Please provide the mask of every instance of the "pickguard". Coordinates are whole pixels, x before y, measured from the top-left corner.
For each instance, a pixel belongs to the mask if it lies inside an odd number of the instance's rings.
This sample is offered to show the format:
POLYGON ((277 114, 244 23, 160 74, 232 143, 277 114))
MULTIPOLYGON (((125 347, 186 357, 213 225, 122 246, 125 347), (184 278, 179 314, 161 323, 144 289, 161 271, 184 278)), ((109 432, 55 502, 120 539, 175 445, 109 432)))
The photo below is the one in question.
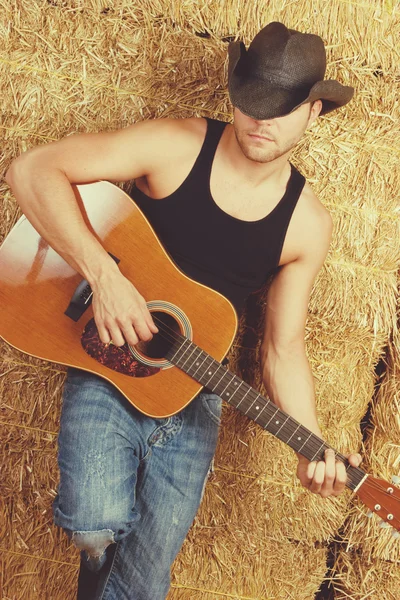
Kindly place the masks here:
POLYGON ((105 344, 100 340, 94 318, 89 320, 84 329, 81 338, 81 344, 86 353, 101 364, 115 371, 131 377, 147 377, 155 374, 159 372, 160 368, 143 364, 137 358, 133 356, 127 343, 120 347, 113 344, 105 344))

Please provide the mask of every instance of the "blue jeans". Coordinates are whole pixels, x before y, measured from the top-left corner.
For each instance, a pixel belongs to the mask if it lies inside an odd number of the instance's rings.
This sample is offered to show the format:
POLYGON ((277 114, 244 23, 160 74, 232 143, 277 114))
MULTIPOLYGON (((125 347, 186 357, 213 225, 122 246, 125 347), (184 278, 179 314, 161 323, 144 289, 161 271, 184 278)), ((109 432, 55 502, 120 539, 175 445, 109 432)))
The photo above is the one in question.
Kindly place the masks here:
POLYGON ((70 368, 64 390, 58 445, 58 458, 60 474, 58 493, 53 506, 54 522, 63 529, 81 552, 81 572, 86 571, 91 578, 93 591, 80 594, 87 600, 164 600, 170 587, 170 568, 183 542, 196 514, 216 447, 222 402, 218 396, 203 391, 182 411, 170 418, 156 419, 144 415, 137 410, 110 384, 97 376, 70 368))

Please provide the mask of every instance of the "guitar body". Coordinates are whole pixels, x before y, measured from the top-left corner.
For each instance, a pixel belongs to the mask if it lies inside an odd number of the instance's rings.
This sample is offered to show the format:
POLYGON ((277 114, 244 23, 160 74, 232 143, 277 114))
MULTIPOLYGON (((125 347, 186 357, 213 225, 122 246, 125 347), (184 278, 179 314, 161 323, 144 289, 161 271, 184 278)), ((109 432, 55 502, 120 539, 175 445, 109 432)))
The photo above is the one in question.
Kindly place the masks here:
MULTIPOLYGON (((93 312, 90 304, 76 322, 65 313, 83 277, 69 266, 40 236, 23 216, 7 237, 0 249, 0 336, 11 345, 35 357, 78 368, 97 374, 114 384, 135 407, 145 414, 160 418, 174 414, 186 406, 203 386, 177 367, 160 358, 150 359, 142 352, 134 356, 128 347, 106 346, 99 341, 93 319, 93 312)), ((191 339, 219 362, 225 357, 233 341, 237 328, 237 318, 234 308, 226 298, 217 292, 190 279, 179 270, 166 253, 147 220, 128 195, 112 184, 104 181, 72 187, 86 223, 108 252, 118 259, 121 272, 132 282, 149 304, 150 310, 171 315, 181 334, 191 339)))

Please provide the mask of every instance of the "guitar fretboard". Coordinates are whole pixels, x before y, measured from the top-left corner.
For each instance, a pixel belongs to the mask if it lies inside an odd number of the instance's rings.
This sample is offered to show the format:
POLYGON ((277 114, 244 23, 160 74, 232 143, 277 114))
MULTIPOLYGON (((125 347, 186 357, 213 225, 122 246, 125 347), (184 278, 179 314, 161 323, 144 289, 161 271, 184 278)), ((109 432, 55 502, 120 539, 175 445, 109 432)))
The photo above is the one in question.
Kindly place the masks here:
MULTIPOLYGON (((195 344, 186 338, 180 337, 179 341, 172 346, 166 357, 173 364, 182 370, 205 387, 219 396, 297 452, 311 461, 324 460, 325 449, 332 448, 320 438, 259 393, 247 383, 230 371, 195 344)), ((347 486, 354 490, 366 474, 360 469, 349 465, 347 469, 348 477, 347 486)), ((346 457, 335 451, 337 459, 347 464, 346 457)))

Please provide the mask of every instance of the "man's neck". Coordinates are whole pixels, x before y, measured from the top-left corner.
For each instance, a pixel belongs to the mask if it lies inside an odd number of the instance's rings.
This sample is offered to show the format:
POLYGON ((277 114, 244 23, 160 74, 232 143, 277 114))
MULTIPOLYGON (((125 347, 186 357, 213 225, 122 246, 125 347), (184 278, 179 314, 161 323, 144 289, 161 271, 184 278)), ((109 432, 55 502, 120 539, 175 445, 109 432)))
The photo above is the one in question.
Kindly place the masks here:
POLYGON ((255 188, 265 184, 267 181, 271 183, 280 182, 287 176, 290 152, 288 152, 277 158, 265 163, 257 162, 246 157, 238 144, 233 125, 228 124, 226 127, 221 140, 221 145, 225 158, 230 164, 233 170, 240 175, 242 180, 255 188))

